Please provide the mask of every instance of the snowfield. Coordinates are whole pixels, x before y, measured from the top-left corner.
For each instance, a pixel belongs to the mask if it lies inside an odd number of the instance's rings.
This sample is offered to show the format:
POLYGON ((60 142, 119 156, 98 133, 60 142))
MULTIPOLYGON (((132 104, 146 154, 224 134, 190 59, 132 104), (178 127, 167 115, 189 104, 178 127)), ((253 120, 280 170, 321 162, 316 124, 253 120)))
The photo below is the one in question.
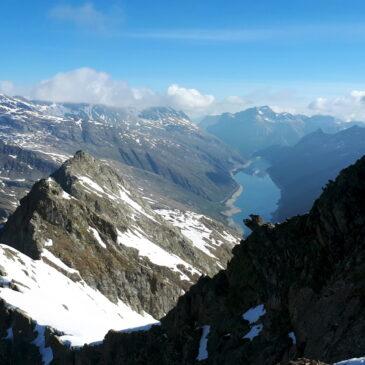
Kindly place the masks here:
POLYGON ((136 227, 134 231, 129 230, 125 232, 121 232, 117 229, 118 236, 117 240, 118 244, 137 249, 139 256, 146 257, 153 263, 159 266, 164 266, 169 268, 173 271, 178 272, 180 275, 181 280, 190 281, 189 277, 182 272, 178 267, 180 265, 184 266, 187 270, 193 274, 201 275, 201 273, 189 264, 183 260, 179 257, 166 251, 151 241, 141 233, 140 233, 136 227))
MULTIPOLYGON (((60 337, 60 341, 67 342, 73 346, 80 346, 84 344, 102 340, 109 329, 130 331, 136 328, 144 329, 149 325, 158 323, 154 318, 147 314, 142 315, 134 311, 123 302, 113 303, 98 291, 94 290, 81 280, 73 281, 42 260, 33 260, 7 245, 0 245, 0 267, 3 274, 0 278, 0 298, 10 305, 23 311, 36 321, 38 336, 36 341, 42 351, 46 351, 45 357, 50 358, 49 350, 45 350, 42 326, 49 326, 63 333, 60 337), (18 291, 11 288, 10 283, 16 285, 18 291)), ((57 259, 57 265, 67 270, 67 266, 57 259)), ((52 260, 51 252, 45 252, 44 257, 52 260)), ((11 327, 7 332, 10 337, 12 332, 11 327)))

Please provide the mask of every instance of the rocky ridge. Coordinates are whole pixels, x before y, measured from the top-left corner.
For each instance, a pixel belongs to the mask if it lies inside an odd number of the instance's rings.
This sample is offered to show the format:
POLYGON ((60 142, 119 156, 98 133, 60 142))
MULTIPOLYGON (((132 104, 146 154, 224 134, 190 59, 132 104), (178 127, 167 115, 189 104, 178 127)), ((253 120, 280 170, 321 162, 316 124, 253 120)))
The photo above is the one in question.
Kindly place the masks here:
POLYGON ((54 256, 69 268, 78 272, 73 279, 79 281, 79 276, 91 287, 99 291, 116 304, 120 299, 138 313, 147 313, 157 318, 168 312, 183 292, 203 274, 211 275, 223 268, 231 254, 231 250, 236 241, 238 235, 209 218, 204 218, 211 224, 211 228, 198 222, 203 216, 197 216, 190 226, 178 227, 152 210, 147 202, 127 184, 113 168, 80 151, 47 179, 40 180, 21 201, 20 205, 4 226, 0 236, 0 241, 15 248, 35 260, 42 259, 53 264, 48 255, 54 256))
POLYGON ((88 364, 192 364, 196 363, 219 364, 285 364, 296 359, 295 364, 335 363, 346 359, 363 357, 365 353, 365 340, 362 335, 365 331, 364 281, 365 255, 364 247, 365 227, 365 156, 354 165, 343 170, 334 182, 329 183, 308 214, 292 218, 278 225, 268 224, 255 215, 246 223, 254 232, 234 248, 234 256, 225 271, 221 271, 213 278, 204 277, 184 295, 179 300, 178 304, 161 321, 161 326, 142 333, 124 334, 109 332, 102 344, 93 348, 87 347, 64 357, 65 363, 88 364))

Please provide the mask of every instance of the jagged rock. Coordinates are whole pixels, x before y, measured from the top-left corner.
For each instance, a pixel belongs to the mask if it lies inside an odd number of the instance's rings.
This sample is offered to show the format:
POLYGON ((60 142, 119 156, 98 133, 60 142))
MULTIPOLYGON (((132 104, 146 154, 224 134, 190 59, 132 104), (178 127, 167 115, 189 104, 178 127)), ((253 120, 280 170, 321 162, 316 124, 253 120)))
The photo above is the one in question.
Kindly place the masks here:
POLYGON ((262 217, 258 215, 250 214, 250 218, 246 219, 244 219, 244 224, 253 231, 259 227, 260 227, 265 224, 265 222, 262 217))
POLYGON ((327 186, 322 195, 315 203, 309 214, 292 218, 285 222, 270 228, 265 225, 258 226, 249 237, 234 248, 234 255, 226 271, 222 271, 213 278, 203 278, 178 300, 178 304, 161 320, 162 326, 149 332, 135 334, 131 336, 110 333, 101 345, 74 353, 76 363, 89 364, 92 357, 94 364, 194 364, 202 346, 207 359, 200 363, 227 365, 235 364, 266 365, 282 363, 307 364, 332 363, 365 355, 365 314, 364 297, 365 253, 364 248, 365 226, 365 156, 354 165, 342 171, 335 181, 327 186), (306 358, 317 361, 295 360, 306 358), (203 341, 205 335, 208 342, 203 341))
POLYGON ((156 318, 163 316, 176 302, 178 297, 185 291, 203 274, 212 275, 223 268, 229 258, 237 236, 217 222, 210 219, 199 216, 190 215, 190 219, 200 226, 197 227, 206 238, 199 238, 199 243, 194 243, 194 237, 189 237, 184 230, 189 230, 189 226, 175 227, 173 222, 168 221, 160 214, 156 214, 145 200, 108 164, 97 160, 87 153, 78 151, 73 158, 65 162, 50 178, 41 180, 35 184, 31 191, 21 202, 15 213, 10 217, 0 235, 1 242, 10 245, 33 259, 43 259, 75 281, 82 279, 89 285, 98 290, 115 303, 121 300, 140 313, 146 312, 156 318), (49 260, 49 253, 59 259, 73 271, 67 272, 49 260))

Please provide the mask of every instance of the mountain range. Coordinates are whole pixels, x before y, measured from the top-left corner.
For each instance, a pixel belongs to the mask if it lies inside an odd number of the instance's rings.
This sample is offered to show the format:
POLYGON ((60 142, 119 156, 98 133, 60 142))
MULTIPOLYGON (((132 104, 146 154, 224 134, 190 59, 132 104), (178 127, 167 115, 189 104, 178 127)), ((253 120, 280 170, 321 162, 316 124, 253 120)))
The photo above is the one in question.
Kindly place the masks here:
POLYGON ((364 127, 354 126, 336 133, 325 133, 320 129, 303 137, 298 143, 293 146, 273 146, 256 154, 269 161, 270 165, 267 171, 272 179, 281 191, 281 197, 273 217, 273 221, 281 221, 298 214, 302 214, 308 212, 315 199, 319 196, 323 188, 329 181, 334 179, 343 168, 349 165, 365 154, 365 123, 364 127))
POLYGON ((140 111, 129 108, 116 108, 99 105, 54 103, 27 100, 23 98, 0 95, 0 139, 8 149, 16 146, 23 156, 11 151, 12 158, 5 150, 1 167, 2 181, 8 180, 6 185, 16 185, 17 189, 6 189, 5 193, 0 192, 0 208, 4 219, 14 208, 17 202, 38 178, 48 176, 54 169, 80 149, 93 154, 95 157, 112 161, 116 168, 120 168, 131 182, 146 190, 171 206, 181 204, 190 206, 196 210, 207 211, 218 217, 223 207, 222 202, 237 189, 237 185, 231 176, 231 171, 244 163, 244 158, 213 136, 199 129, 184 113, 168 108, 152 108, 140 111), (29 176, 21 190, 16 170, 22 169, 22 176, 29 176), (30 154, 34 157, 26 157, 24 161, 21 157, 30 154), (41 158, 46 162, 39 167, 41 158))
POLYGON ((345 122, 331 116, 320 115, 308 116, 299 114, 283 113, 277 113, 267 106, 250 108, 237 113, 224 113, 220 115, 206 117, 200 122, 200 126, 223 141, 229 146, 239 151, 241 155, 247 158, 259 150, 267 148, 274 145, 285 146, 293 145, 299 141, 305 135, 320 129, 327 133, 333 133, 357 124, 361 125, 361 122, 345 122))

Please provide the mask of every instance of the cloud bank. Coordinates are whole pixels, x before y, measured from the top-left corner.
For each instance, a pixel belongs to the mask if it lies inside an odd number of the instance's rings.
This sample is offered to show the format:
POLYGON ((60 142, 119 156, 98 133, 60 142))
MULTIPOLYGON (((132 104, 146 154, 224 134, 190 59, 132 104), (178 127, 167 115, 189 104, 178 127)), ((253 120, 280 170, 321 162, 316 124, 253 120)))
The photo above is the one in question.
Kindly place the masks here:
POLYGON ((267 88, 248 93, 243 96, 232 95, 222 98, 218 98, 211 94, 205 93, 197 89, 175 84, 169 85, 163 93, 144 87, 135 87, 123 80, 116 80, 107 73, 96 70, 92 68, 85 67, 65 72, 59 73, 30 87, 18 86, 8 80, 0 81, 0 92, 10 95, 21 95, 31 99, 35 99, 56 102, 103 104, 116 107, 134 107, 140 109, 152 106, 169 106, 185 112, 191 116, 197 118, 209 114, 219 114, 225 112, 237 112, 252 106, 268 105, 277 111, 287 111, 292 113, 321 114, 329 114, 345 120, 365 120, 365 91, 357 90, 351 91, 346 95, 330 98, 321 96, 310 102, 303 104, 303 100, 297 97, 293 91, 274 91, 267 88))
POLYGON ((349 121, 352 120, 365 121, 365 91, 358 90, 354 90, 345 95, 332 98, 319 97, 308 105, 309 110, 315 113, 335 115, 336 116, 349 121))
POLYGON ((193 88, 188 88, 175 84, 170 85, 164 93, 159 93, 149 88, 141 87, 132 87, 126 81, 113 79, 109 74, 85 67, 65 72, 59 73, 48 79, 40 82, 26 89, 15 85, 10 81, 0 81, 0 92, 10 95, 21 95, 30 99, 34 99, 55 102, 61 102, 103 104, 118 107, 128 107, 145 108, 151 106, 170 106, 177 109, 182 110, 192 115, 204 114, 217 105, 214 95, 206 95, 193 88))

